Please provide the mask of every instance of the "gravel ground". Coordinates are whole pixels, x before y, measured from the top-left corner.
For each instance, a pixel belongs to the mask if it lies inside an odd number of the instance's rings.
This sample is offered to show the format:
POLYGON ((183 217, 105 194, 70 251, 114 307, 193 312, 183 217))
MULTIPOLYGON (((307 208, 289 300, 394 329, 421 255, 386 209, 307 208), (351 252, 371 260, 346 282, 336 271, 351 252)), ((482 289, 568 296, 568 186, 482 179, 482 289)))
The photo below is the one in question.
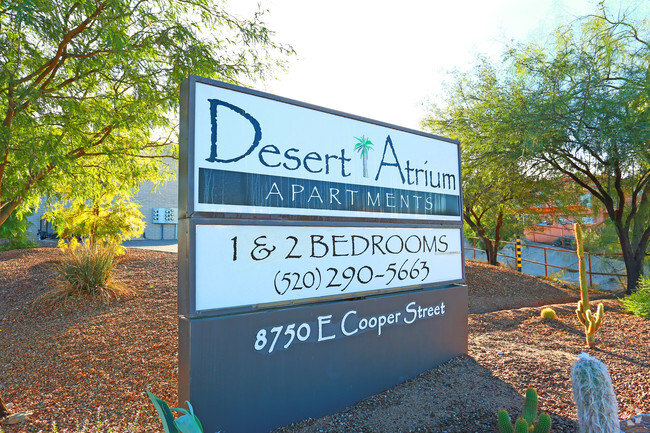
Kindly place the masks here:
MULTIPOLYGON (((131 249, 117 267, 117 279, 139 291, 136 296, 107 305, 87 299, 74 299, 52 308, 32 301, 53 286, 52 264, 60 253, 53 248, 0 252, 0 391, 5 401, 13 403, 13 411, 34 410, 28 422, 16 426, 0 425, 6 433, 52 431, 55 422, 59 432, 77 431, 82 423, 102 423, 101 430, 150 432, 161 431, 155 412, 143 392, 148 387, 164 400, 175 403, 177 378, 176 254, 131 249)), ((556 432, 576 432, 575 412, 570 389, 569 368, 578 353, 585 351, 584 337, 573 312, 578 295, 574 289, 513 272, 512 270, 467 262, 467 281, 470 294, 469 353, 334 415, 278 429, 275 433, 320 432, 473 432, 496 431, 496 412, 503 407, 518 416, 523 404, 523 394, 527 386, 537 387, 540 398, 540 409, 551 414, 556 432), (554 322, 540 319, 538 306, 552 304, 559 316, 554 322)), ((650 410, 650 321, 624 314, 617 300, 605 300, 605 323, 597 335, 598 347, 587 351, 609 366, 619 403, 621 420, 650 410)))

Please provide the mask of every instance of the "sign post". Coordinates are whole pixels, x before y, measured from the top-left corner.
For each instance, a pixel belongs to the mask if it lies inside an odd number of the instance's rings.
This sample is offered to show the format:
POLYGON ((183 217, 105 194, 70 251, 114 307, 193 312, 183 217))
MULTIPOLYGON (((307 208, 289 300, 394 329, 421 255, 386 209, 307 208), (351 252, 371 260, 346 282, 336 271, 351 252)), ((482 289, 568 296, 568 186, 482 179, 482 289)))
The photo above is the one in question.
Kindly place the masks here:
POLYGON ((182 84, 179 177, 179 401, 190 400, 207 431, 238 432, 265 432, 285 424, 334 412, 414 376, 467 351, 467 291, 464 283, 459 142, 194 76, 182 84))

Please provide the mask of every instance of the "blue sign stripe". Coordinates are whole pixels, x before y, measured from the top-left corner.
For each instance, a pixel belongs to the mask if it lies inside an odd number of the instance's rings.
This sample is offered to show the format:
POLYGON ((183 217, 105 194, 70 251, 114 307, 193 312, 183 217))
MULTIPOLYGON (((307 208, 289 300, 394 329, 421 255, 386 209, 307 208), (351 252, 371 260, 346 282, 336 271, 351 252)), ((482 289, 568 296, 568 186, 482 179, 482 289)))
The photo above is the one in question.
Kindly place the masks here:
POLYGON ((311 209, 398 214, 411 214, 431 216, 460 216, 460 196, 432 192, 414 191, 402 189, 332 182, 248 173, 199 168, 199 203, 263 207, 311 209))

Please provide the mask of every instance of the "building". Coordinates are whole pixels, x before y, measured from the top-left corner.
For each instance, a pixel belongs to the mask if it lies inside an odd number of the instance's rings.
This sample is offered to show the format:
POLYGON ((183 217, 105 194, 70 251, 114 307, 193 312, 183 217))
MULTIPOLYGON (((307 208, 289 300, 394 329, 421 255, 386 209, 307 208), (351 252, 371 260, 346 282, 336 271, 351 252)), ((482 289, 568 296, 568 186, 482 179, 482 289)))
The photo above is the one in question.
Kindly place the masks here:
POLYGON ((537 207, 532 208, 528 211, 541 219, 541 222, 533 226, 529 226, 525 228, 524 235, 528 241, 553 244, 560 246, 570 245, 574 238, 573 223, 579 222, 588 227, 592 227, 605 221, 606 218, 603 211, 592 206, 592 197, 590 193, 585 193, 580 196, 580 204, 566 206, 547 204, 537 207))
MULTIPOLYGON (((141 239, 156 240, 164 239, 169 240, 177 239, 178 194, 178 179, 170 180, 154 189, 152 183, 146 182, 142 185, 134 200, 141 205, 140 210, 144 216, 145 228, 141 239), (170 210, 171 209, 174 217, 168 222, 156 222, 159 221, 165 221, 165 214, 164 210, 170 210), (154 221, 154 209, 158 209, 159 219, 154 221)), ((35 236, 48 237, 55 237, 53 226, 43 219, 44 210, 41 206, 37 212, 28 217, 32 225, 30 229, 35 236)))

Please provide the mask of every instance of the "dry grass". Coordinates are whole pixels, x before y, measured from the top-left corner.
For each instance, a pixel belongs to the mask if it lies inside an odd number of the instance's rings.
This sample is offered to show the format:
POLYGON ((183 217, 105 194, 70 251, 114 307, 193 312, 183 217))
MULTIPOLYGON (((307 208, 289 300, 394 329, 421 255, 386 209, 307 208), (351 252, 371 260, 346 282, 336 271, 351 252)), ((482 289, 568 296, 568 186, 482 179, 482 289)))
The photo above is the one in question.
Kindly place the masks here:
POLYGON ((58 278, 55 284, 55 288, 45 293, 39 297, 37 301, 51 304, 63 300, 68 297, 90 297, 100 299, 106 302, 133 295, 134 291, 126 285, 115 281, 113 277, 114 268, 119 259, 114 245, 95 242, 82 244, 74 249, 67 249, 53 268, 58 278))

